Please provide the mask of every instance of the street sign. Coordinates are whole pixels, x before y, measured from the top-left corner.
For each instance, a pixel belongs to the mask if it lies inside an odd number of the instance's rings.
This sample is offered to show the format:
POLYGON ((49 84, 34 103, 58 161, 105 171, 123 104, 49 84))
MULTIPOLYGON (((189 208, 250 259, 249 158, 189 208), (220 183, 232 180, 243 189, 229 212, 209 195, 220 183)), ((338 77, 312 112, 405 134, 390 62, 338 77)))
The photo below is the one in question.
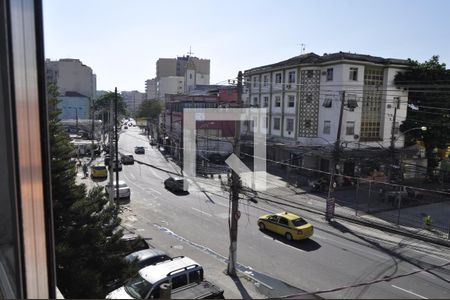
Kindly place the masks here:
POLYGON ((331 197, 326 201, 326 216, 325 216, 328 221, 332 218, 334 217, 335 209, 335 198, 331 197))

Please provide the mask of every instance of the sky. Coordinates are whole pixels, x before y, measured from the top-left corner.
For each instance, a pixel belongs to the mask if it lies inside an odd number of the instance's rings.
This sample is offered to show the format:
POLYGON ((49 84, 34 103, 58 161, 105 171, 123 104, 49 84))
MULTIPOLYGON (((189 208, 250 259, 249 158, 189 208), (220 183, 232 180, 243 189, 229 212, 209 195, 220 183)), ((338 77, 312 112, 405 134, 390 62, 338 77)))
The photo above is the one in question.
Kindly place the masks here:
POLYGON ((313 52, 320 55, 340 51, 395 58, 411 58, 422 62, 434 55, 440 55, 440 61, 450 66, 450 0, 420 0, 307 0, 147 0, 43 0, 45 51, 46 57, 55 60, 63 58, 78 58, 97 74, 97 90, 113 90, 115 86, 120 91, 138 90, 144 93, 146 80, 155 77, 157 58, 173 58, 187 54, 191 47, 194 56, 211 60, 210 84, 220 83, 237 77, 238 71, 286 60, 302 53, 301 44, 306 44, 304 52, 313 52))

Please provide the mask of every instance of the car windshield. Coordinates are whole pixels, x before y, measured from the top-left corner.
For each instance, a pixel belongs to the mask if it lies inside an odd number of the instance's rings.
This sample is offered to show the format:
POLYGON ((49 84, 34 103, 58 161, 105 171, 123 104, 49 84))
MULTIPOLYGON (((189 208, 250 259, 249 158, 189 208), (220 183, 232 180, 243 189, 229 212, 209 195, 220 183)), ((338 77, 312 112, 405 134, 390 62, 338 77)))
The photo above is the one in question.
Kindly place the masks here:
POLYGON ((151 289, 152 285, 138 274, 137 275, 129 280, 125 285, 125 289, 128 294, 135 298, 142 299, 146 298, 145 297, 151 289))
POLYGON ((296 227, 308 224, 304 219, 300 218, 293 220, 292 222, 295 227, 296 227))

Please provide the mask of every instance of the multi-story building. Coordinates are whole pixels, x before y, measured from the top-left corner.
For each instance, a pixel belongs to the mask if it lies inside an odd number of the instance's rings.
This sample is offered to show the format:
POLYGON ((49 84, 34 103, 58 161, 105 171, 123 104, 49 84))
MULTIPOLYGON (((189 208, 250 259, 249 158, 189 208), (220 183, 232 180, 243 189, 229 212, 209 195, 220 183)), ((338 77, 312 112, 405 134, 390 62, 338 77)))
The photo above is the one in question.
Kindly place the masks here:
POLYGON ((134 114, 135 113, 136 113, 139 108, 139 107, 146 97, 146 94, 135 90, 131 91, 122 91, 121 94, 129 112, 134 114))
POLYGON ((96 76, 90 67, 85 65, 78 59, 73 59, 67 58, 54 61, 47 59, 46 62, 46 73, 47 81, 55 83, 57 86, 61 95, 65 95, 66 92, 76 92, 87 97, 92 98, 96 97, 96 76))
POLYGON ((150 79, 146 80, 145 84, 145 88, 146 100, 151 100, 156 99, 157 95, 157 82, 156 78, 152 78, 154 79, 150 79))
MULTIPOLYGON (((213 108, 226 107, 231 105, 237 101, 237 92, 236 87, 217 87, 208 94, 200 95, 167 95, 164 116, 165 135, 168 148, 178 160, 182 160, 183 124, 183 108, 213 108)), ((208 157, 213 153, 224 155, 232 152, 231 138, 235 136, 235 124, 231 121, 198 121, 196 125, 197 131, 197 147, 200 158, 208 157)))
POLYGON ((210 82, 210 59, 199 59, 199 58, 187 55, 182 57, 172 58, 160 58, 156 63, 156 98, 160 100, 164 100, 166 94, 181 94, 188 93, 193 90, 194 90, 196 85, 208 85, 210 82))
MULTIPOLYGON (((366 154, 388 149, 393 137, 395 147, 403 147, 403 137, 399 135, 399 124, 406 119, 408 93, 394 86, 393 81, 397 72, 404 70, 409 64, 407 60, 384 58, 358 54, 340 52, 331 54, 318 55, 313 53, 304 54, 273 64, 245 70, 246 90, 243 99, 247 106, 268 107, 267 119, 262 122, 268 136, 269 145, 267 153, 269 158, 279 161, 290 161, 308 167, 329 171, 331 151, 324 151, 324 149, 332 150, 335 142, 338 138, 338 128, 341 128, 339 140, 344 154, 353 149, 367 149, 366 154), (343 113, 340 119, 341 104, 343 107, 343 113)), ((349 160, 349 164, 342 166, 353 175, 354 166, 349 160)), ((243 134, 251 132, 253 128, 243 126, 243 134)))

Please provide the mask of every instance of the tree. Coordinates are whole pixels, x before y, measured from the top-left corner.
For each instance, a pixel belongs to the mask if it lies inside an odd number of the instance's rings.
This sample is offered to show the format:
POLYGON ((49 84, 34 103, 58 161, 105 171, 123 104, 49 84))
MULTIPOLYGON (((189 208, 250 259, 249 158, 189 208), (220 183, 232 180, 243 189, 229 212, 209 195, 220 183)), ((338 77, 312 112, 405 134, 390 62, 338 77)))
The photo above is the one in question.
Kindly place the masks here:
POLYGON ((60 110, 56 109, 58 91, 56 87, 50 84, 47 91, 49 106, 55 108, 49 111, 49 118, 52 194, 53 200, 55 246, 57 284, 65 298, 102 298, 108 293, 105 289, 108 283, 115 279, 124 279, 136 271, 135 265, 126 264, 118 253, 128 251, 120 241, 123 232, 117 229, 121 221, 119 217, 117 208, 113 205, 109 205, 102 188, 98 187, 93 189, 87 193, 85 184, 77 185, 75 180, 77 171, 75 165, 71 159, 74 149, 58 118, 60 110))
MULTIPOLYGON (((109 121, 109 117, 110 105, 111 102, 115 103, 114 102, 115 93, 110 91, 108 91, 108 92, 101 96, 97 98, 94 102, 94 110, 103 114, 103 119, 107 122, 109 121)), ((118 102, 118 114, 121 115, 128 115, 128 113, 127 108, 122 96, 118 92, 117 96, 118 102)))
POLYGON ((423 132, 416 130, 410 131, 411 136, 415 139, 422 138, 425 148, 428 165, 427 166, 427 174, 430 179, 435 179, 434 172, 438 163, 438 159, 435 148, 446 148, 450 140, 450 132, 449 128, 450 114, 450 70, 447 70, 445 64, 439 62, 439 56, 433 56, 431 59, 422 63, 410 60, 411 64, 411 68, 406 71, 397 74, 394 81, 397 87, 406 89, 408 90, 409 104, 407 117, 400 128, 403 132, 410 129, 424 126, 428 129, 423 132))
POLYGON ((156 100, 144 100, 140 105, 138 109, 136 114, 137 118, 145 118, 149 120, 153 121, 157 120, 159 115, 160 115, 162 108, 160 102, 156 100))

